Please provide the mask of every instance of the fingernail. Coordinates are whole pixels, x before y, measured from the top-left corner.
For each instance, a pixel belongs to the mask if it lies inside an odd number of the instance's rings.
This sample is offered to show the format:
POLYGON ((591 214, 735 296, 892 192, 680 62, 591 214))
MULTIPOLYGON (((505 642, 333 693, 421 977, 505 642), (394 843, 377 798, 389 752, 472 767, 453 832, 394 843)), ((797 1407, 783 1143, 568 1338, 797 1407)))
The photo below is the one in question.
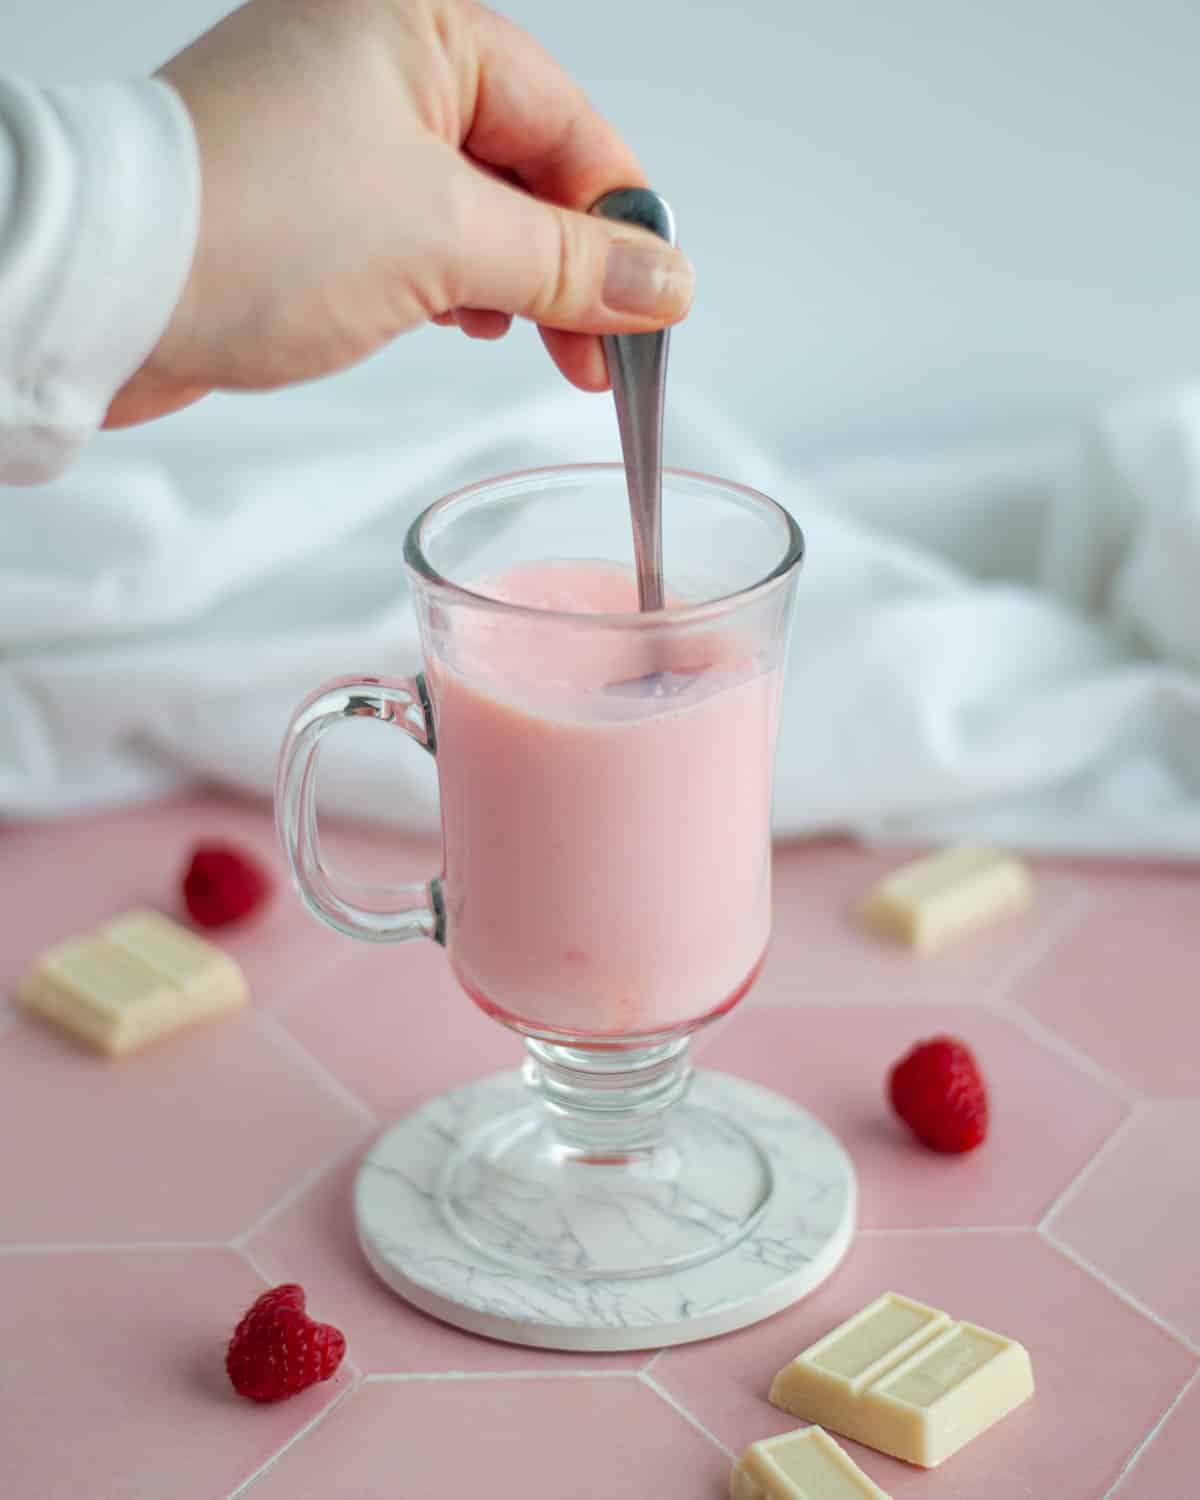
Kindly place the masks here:
POLYGON ((685 311, 691 301, 694 275, 690 262, 678 251, 664 245, 661 250, 651 245, 617 241, 612 244, 608 253, 602 294, 605 305, 614 312, 655 317, 672 317, 685 311))

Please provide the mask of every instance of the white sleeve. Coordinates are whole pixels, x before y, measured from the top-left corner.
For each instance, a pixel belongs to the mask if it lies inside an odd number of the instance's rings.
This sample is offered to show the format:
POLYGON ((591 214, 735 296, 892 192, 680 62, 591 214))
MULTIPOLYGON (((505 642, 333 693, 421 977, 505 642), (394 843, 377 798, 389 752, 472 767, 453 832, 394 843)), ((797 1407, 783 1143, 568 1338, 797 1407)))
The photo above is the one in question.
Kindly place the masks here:
POLYGON ((112 397, 156 345, 181 295, 194 255, 200 199, 200 167, 194 132, 184 104, 168 85, 152 79, 50 89, 0 77, 0 484, 44 482, 61 472, 100 424, 112 397))

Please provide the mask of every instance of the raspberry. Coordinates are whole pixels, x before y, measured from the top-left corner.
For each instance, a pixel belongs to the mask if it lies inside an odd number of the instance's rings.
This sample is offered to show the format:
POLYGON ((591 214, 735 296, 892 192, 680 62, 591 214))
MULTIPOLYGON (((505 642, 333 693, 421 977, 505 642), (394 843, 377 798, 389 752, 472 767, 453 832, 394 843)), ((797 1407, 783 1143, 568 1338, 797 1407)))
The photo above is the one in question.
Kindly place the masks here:
POLYGON ((961 1153, 975 1149, 986 1137, 989 1112, 987 1090, 974 1057, 964 1043, 945 1035, 918 1043, 890 1070, 889 1090, 892 1107, 923 1143, 940 1152, 961 1153))
POLYGON ((331 1325, 315 1322, 305 1314, 305 1293, 298 1284, 284 1284, 263 1293, 240 1320, 228 1346, 225 1365, 231 1383, 240 1395, 259 1402, 271 1402, 289 1397, 335 1374, 345 1353, 345 1340, 341 1331, 331 1325))
POLYGON ((264 869, 243 852, 227 846, 197 846, 193 852, 183 880, 183 894, 189 914, 201 926, 216 928, 241 920, 262 905, 270 893, 271 881, 264 869))

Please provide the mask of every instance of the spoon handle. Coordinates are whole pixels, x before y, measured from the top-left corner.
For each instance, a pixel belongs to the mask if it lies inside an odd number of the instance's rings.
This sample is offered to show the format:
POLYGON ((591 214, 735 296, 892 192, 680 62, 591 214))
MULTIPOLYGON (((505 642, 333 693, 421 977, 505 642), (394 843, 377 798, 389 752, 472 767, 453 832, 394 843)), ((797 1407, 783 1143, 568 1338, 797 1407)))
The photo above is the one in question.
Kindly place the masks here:
MULTIPOLYGON (((648 332, 605 336, 603 342, 617 413, 631 511, 640 611, 661 610, 664 606, 661 506, 664 399, 669 329, 648 332)), ((649 189, 633 188, 609 192, 593 206, 592 212, 612 220, 638 225, 655 233, 674 247, 677 238, 673 213, 663 198, 649 189)))

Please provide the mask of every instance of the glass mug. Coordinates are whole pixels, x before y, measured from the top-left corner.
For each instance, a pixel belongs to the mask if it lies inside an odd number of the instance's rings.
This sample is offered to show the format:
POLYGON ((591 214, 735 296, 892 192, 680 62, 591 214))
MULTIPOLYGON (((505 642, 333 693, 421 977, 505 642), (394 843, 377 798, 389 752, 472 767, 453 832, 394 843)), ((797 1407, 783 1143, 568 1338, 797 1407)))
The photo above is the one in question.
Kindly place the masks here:
POLYGON ((652 1275, 720 1253, 753 1227, 771 1196, 770 1162, 742 1123, 687 1104, 689 1036, 736 1004, 758 976, 770 933, 770 788, 790 614, 804 541, 790 514, 766 496, 723 480, 674 470, 664 473, 663 527, 668 609, 638 614, 622 467, 587 465, 539 470, 486 481, 436 502, 414 522, 404 544, 426 669, 411 680, 340 679, 320 689, 297 710, 282 748, 276 801, 278 828, 296 886, 311 911, 342 933, 379 943, 425 937, 443 945, 462 989, 484 1011, 525 1038, 529 1107, 475 1123, 442 1177, 443 1211, 462 1236, 503 1262, 572 1275, 571 1249, 548 1238, 513 1255, 510 1235, 475 1212, 482 1173, 578 1200, 654 1194, 677 1203, 719 1142, 729 1197, 702 1235, 664 1213, 660 1232, 610 1236, 586 1275, 652 1275), (398 724, 438 761, 444 870, 428 882, 379 892, 341 884, 321 860, 315 805, 317 755, 324 734, 354 716, 398 724))

